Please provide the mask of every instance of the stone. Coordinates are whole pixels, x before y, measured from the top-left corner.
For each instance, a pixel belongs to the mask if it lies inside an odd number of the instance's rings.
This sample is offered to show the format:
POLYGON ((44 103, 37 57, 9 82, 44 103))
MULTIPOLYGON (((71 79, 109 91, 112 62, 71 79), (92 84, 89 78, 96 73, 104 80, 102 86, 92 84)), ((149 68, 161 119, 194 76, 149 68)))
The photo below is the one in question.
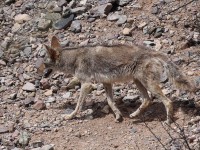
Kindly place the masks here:
POLYGON ((58 0, 57 4, 58 4, 59 7, 66 6, 67 5, 67 1, 65 0, 58 0))
POLYGON ((54 93, 53 92, 52 90, 48 90, 43 94, 46 96, 50 96, 54 93))
POLYGON ((10 95, 10 99, 13 100, 17 98, 17 93, 14 93, 10 95))
POLYGON ((53 8, 53 12, 57 12, 58 13, 62 12, 62 7, 58 6, 56 6, 53 8))
POLYGON ((137 9, 138 10, 142 8, 142 6, 138 3, 135 4, 131 6, 133 9, 137 9))
POLYGON ((134 101, 139 99, 139 95, 129 95, 125 96, 122 100, 123 101, 128 101, 126 100, 130 101, 134 101))
POLYGON ((156 43, 155 47, 155 50, 158 51, 162 48, 162 44, 161 44, 160 40, 155 40, 155 45, 156 43))
POLYGON ((15 22, 21 24, 32 19, 31 18, 28 14, 19 14, 14 17, 15 22))
POLYGON ((34 104, 34 98, 33 97, 30 97, 26 98, 23 102, 23 103, 25 107, 29 107, 30 105, 34 104))
POLYGON ((2 125, 0 125, 0 134, 6 133, 9 132, 9 129, 6 127, 2 125))
POLYGON ((70 15, 71 13, 72 15, 71 10, 69 7, 65 7, 63 10, 62 17, 65 18, 69 17, 70 15))
POLYGON ((94 113, 93 109, 88 109, 82 112, 82 114, 83 114, 85 118, 90 120, 93 119, 93 113, 94 113))
POLYGON ((45 144, 41 141, 38 141, 34 142, 31 144, 33 148, 36 148, 41 147, 45 144))
POLYGON ((124 6, 130 2, 132 1, 130 0, 118 0, 116 1, 119 6, 124 6))
POLYGON ((86 11, 86 7, 78 7, 71 9, 71 13, 76 14, 81 14, 85 12, 86 11))
POLYGON ((158 38, 162 36, 162 32, 156 32, 154 35, 155 38, 158 38))
POLYGON ((0 109, 0 117, 3 117, 4 113, 4 110, 2 109, 0 109))
POLYGON ((193 37, 194 41, 198 42, 199 40, 200 42, 200 33, 198 32, 194 32, 193 37))
POLYGON ((50 74, 51 74, 52 70, 51 68, 48 68, 44 70, 43 75, 46 79, 50 74))
POLYGON ((1 43, 0 47, 4 49, 7 49, 9 46, 11 41, 10 38, 5 38, 3 42, 1 43))
POLYGON ((65 93, 62 97, 67 99, 68 98, 72 96, 72 93, 70 92, 66 92, 68 93, 65 93))
POLYGON ((60 41, 61 47, 64 47, 69 46, 70 42, 69 40, 65 40, 61 42, 60 41))
POLYGON ((76 3, 76 0, 72 0, 68 3, 68 7, 71 8, 75 7, 76 3))
POLYGON ((155 46, 155 44, 153 40, 149 40, 147 41, 143 41, 143 43, 147 46, 155 46))
POLYGON ((127 20, 127 16, 125 15, 120 15, 118 21, 116 23, 117 25, 121 25, 125 23, 127 20))
POLYGON ((12 28, 11 31, 12 29, 12 33, 16 33, 21 27, 22 26, 18 23, 15 23, 12 28))
POLYGON ((130 35, 131 33, 131 29, 129 28, 124 28, 123 31, 123 35, 130 35))
POLYGON ((14 139, 17 138, 20 134, 21 133, 17 130, 16 130, 12 133, 11 137, 14 139))
POLYGON ((28 145, 29 141, 30 141, 30 137, 28 133, 26 131, 22 131, 20 134, 19 139, 19 144, 20 144, 24 146, 28 145))
POLYGON ((75 20, 74 20, 71 25, 70 29, 71 31, 76 33, 81 32, 82 26, 80 22, 81 21, 75 20))
POLYGON ((24 52, 25 56, 30 57, 30 56, 32 52, 32 48, 30 47, 25 47, 24 52))
POLYGON ((3 50, 2 51, 0 47, 0 59, 2 57, 4 53, 3 50))
POLYGON ((47 13, 44 18, 44 19, 49 20, 53 21, 51 22, 56 22, 56 21, 61 19, 61 14, 59 13, 47 13))
POLYGON ((50 88, 50 84, 48 79, 46 78, 44 78, 41 80, 40 81, 41 87, 40 85, 41 89, 45 90, 50 88))
POLYGON ((49 29, 51 25, 52 21, 50 20, 45 19, 41 19, 38 24, 38 29, 42 31, 45 31, 49 29))
POLYGON ((74 14, 72 14, 67 18, 62 18, 54 23, 53 26, 53 28, 57 30, 64 29, 70 26, 74 18, 74 14))
POLYGON ((87 46, 89 42, 89 39, 87 39, 85 40, 81 42, 80 42, 79 46, 87 46))
POLYGON ((149 27, 147 32, 148 34, 152 34, 156 32, 156 27, 149 27))
POLYGON ((86 4, 88 0, 81 0, 79 3, 82 5, 86 5, 86 4))
POLYGON ((16 0, 5 0, 5 4, 7 5, 11 5, 13 2, 14 4, 16 0))
POLYGON ((49 144, 51 145, 46 145, 42 146, 40 150, 54 150, 54 144, 49 144))
POLYGON ((52 103, 56 102, 56 101, 55 97, 49 97, 47 101, 44 102, 48 103, 52 103))
POLYGON ((109 3, 102 5, 98 6, 93 9, 94 14, 101 16, 106 15, 108 15, 112 8, 113 7, 111 3, 109 3))
POLYGON ((158 10, 159 10, 157 6, 153 6, 151 9, 151 13, 154 14, 158 14, 158 10))
POLYGON ((102 5, 108 3, 112 3, 112 4, 116 2, 116 0, 98 0, 99 4, 102 5))
POLYGON ((139 29, 143 29, 147 24, 146 22, 143 22, 139 24, 138 27, 139 29))
POLYGON ((101 111, 106 114, 109 114, 109 109, 110 109, 109 105, 106 105, 106 107, 105 105, 101 111))
POLYGON ((116 12, 114 13, 112 13, 107 16, 107 20, 110 21, 117 21, 119 18, 120 17, 118 13, 116 12))
POLYGON ((87 19, 88 23, 89 21, 90 23, 95 21, 97 19, 93 17, 91 17, 87 19))
POLYGON ((44 102, 40 100, 38 100, 33 106, 34 109, 38 110, 42 110, 46 108, 46 106, 44 102))
POLYGON ((6 62, 0 59, 0 65, 6 66, 6 62))
POLYGON ((36 90, 35 85, 29 82, 28 82, 21 88, 25 91, 34 92, 36 90))

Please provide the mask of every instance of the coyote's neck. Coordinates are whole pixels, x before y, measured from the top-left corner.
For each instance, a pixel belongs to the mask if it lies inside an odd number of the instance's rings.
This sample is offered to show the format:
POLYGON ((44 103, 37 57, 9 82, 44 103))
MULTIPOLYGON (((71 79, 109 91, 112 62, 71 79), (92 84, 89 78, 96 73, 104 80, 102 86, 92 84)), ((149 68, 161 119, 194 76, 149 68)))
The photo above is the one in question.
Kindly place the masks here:
POLYGON ((65 73, 74 75, 75 73, 76 63, 78 52, 77 50, 66 50, 62 52, 60 61, 59 65, 58 69, 59 67, 59 70, 65 72, 65 73))

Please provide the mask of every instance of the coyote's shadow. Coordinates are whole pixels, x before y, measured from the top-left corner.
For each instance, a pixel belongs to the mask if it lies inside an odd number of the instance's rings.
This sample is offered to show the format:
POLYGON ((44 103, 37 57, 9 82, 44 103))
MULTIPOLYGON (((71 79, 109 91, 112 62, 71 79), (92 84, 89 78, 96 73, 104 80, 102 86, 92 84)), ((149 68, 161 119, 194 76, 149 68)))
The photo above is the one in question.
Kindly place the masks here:
MULTIPOLYGON (((129 118, 135 123, 147 122, 158 121, 165 121, 166 119, 166 111, 164 106, 162 102, 158 101, 154 101, 148 108, 137 117, 133 119, 132 119, 128 116, 135 111, 141 104, 141 103, 136 101, 136 102, 129 103, 129 105, 128 105, 124 103, 117 104, 117 106, 121 112, 124 119, 125 118, 129 118)), ((180 108, 184 115, 185 114, 186 114, 192 117, 193 116, 195 116, 200 115, 200 108, 196 108, 194 107, 196 106, 192 105, 192 101, 174 101, 173 103, 174 109, 174 113, 175 115, 180 108)), ((102 101, 100 102, 94 102, 92 105, 88 106, 88 105, 83 107, 83 110, 80 112, 83 112, 88 109, 92 109, 93 110, 92 117, 93 115, 93 119, 98 118, 104 118, 106 115, 113 114, 113 121, 114 119, 114 114, 110 108, 109 109, 109 113, 106 113, 102 112, 102 109, 107 105, 108 105, 106 101, 102 101)), ((63 109, 69 109, 74 110, 76 106, 76 104, 65 104, 67 105, 63 106, 63 109)), ((76 119, 82 120, 86 119, 86 116, 85 115, 82 115, 78 117, 73 118, 76 119)), ((180 117, 174 115, 173 118, 173 121, 175 121, 180 117)))

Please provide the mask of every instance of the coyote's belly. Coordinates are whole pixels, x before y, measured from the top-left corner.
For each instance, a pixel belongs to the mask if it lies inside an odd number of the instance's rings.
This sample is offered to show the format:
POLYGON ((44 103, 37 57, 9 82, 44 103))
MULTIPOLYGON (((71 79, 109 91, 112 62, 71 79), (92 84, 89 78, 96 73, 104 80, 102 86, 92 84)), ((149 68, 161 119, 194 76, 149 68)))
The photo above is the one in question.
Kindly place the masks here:
POLYGON ((113 73, 109 74, 106 74, 94 73, 94 75, 92 75, 91 80, 93 80, 97 82, 106 83, 122 82, 124 82, 128 81, 133 80, 133 76, 128 74, 126 75, 112 74, 113 73))

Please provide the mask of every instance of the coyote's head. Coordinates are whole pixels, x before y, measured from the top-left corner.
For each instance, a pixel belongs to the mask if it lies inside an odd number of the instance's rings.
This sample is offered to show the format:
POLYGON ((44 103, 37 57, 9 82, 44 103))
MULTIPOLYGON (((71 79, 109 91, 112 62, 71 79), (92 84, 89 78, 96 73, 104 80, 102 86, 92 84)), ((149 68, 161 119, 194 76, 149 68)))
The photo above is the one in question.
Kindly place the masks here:
POLYGON ((61 54, 62 48, 59 42, 59 41, 56 36, 53 36, 51 40, 51 45, 50 47, 46 45, 43 45, 46 47, 47 53, 46 57, 44 59, 45 68, 47 68, 57 66, 59 65, 60 61, 61 54))

